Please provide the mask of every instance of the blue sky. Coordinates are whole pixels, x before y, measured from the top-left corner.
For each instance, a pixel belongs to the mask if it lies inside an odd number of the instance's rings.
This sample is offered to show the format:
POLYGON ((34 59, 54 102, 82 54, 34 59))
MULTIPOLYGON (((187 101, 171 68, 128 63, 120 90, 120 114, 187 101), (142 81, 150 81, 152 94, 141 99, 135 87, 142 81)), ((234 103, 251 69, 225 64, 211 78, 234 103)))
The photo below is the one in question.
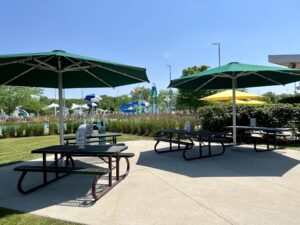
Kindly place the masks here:
MULTIPOLYGON (((187 0, 183 1, 175 0, 154 0, 150 1, 130 0, 101 1, 97 0, 25 0, 2 0, 0 11, 1 26, 0 45, 0 54, 50 51, 54 49, 61 49, 69 52, 147 68, 147 73, 151 83, 139 84, 150 88, 152 83, 156 83, 158 90, 165 89, 169 83, 169 74, 167 64, 172 64, 172 78, 180 77, 182 69, 189 66, 205 64, 214 67, 218 65, 217 47, 210 44, 214 42, 221 42, 221 60, 223 64, 233 61, 252 64, 268 65, 268 54, 295 54, 300 53, 300 46, 299 41, 300 1, 294 0, 277 1, 265 0, 246 0, 242 1, 234 0, 219 1, 215 0, 187 0)), ((90 93, 115 95, 126 94, 137 84, 113 89, 83 89, 84 95, 90 93)), ((294 84, 284 86, 256 88, 247 90, 261 94, 271 90, 277 93, 292 93, 294 84)), ((81 97, 81 89, 66 90, 66 97, 81 97)), ((54 97, 54 89, 46 89, 45 94, 50 97, 54 97)))

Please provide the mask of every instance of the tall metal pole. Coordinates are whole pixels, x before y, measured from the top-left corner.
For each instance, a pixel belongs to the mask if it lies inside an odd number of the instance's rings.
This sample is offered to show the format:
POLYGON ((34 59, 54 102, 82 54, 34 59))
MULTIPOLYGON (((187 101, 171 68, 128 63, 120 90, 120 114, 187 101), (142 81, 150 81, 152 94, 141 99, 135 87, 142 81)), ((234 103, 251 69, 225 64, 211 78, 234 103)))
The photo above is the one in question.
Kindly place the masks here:
POLYGON ((217 45, 218 47, 218 58, 219 68, 221 65, 221 54, 220 43, 212 43, 212 45, 217 45))
POLYGON ((59 129, 60 141, 60 145, 64 145, 64 138, 63 140, 64 134, 64 121, 63 117, 64 111, 63 104, 63 83, 61 67, 61 59, 59 56, 58 61, 58 85, 59 103, 59 129))
POLYGON ((236 78, 234 75, 232 78, 232 95, 233 99, 232 97, 233 103, 233 113, 232 117, 233 121, 233 149, 236 149, 236 89, 235 91, 236 87, 236 78))
MULTIPOLYGON (((171 114, 172 112, 172 90, 170 86, 169 91, 169 96, 170 100, 169 105, 169 110, 171 114)), ((172 74, 172 69, 171 65, 167 65, 167 66, 169 69, 169 78, 171 84, 172 74)))

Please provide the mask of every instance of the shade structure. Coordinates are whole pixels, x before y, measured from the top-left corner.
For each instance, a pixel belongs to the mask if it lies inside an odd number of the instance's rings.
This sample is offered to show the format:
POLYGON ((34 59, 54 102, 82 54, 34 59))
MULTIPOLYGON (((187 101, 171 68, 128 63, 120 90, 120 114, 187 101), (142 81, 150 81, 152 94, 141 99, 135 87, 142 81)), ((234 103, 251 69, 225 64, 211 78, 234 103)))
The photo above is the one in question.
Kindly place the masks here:
POLYGON ((246 101, 247 104, 252 105, 258 105, 267 104, 267 102, 256 100, 249 100, 251 101, 246 101))
POLYGON ((54 103, 53 103, 41 109, 45 110, 54 108, 58 108, 60 106, 58 104, 54 103))
POLYGON ((85 110, 89 109, 88 105, 86 104, 79 105, 74 103, 72 103, 71 110, 82 109, 87 109, 85 110))
MULTIPOLYGON (((226 90, 206 97, 200 99, 200 100, 207 101, 219 101, 228 100, 232 100, 232 91, 230 90, 226 90)), ((261 98, 262 96, 257 95, 249 93, 238 91, 236 91, 236 99, 250 99, 261 98)))
POLYGON ((267 66, 244 64, 234 62, 215 68, 211 69, 188 76, 182 77, 171 81, 169 87, 173 87, 181 89, 199 90, 202 89, 232 89, 233 109, 233 148, 236 148, 236 88, 257 87, 263 86, 280 85, 289 84, 287 83, 295 82, 300 80, 300 70, 293 69, 280 67, 267 66))
POLYGON ((236 99, 236 104, 241 105, 247 105, 247 101, 242 100, 238 99, 236 99))
POLYGON ((85 88, 114 87, 143 82, 149 82, 146 73, 146 69, 97 59, 89 57, 73 54, 60 50, 55 50, 50 52, 4 55, 0 55, 0 85, 25 86, 32 87, 59 88, 59 116, 60 144, 63 145, 63 134, 64 130, 63 125, 63 88, 85 88))
POLYGON ((86 105, 89 107, 97 107, 97 104, 93 102, 90 102, 86 105))
POLYGON ((59 108, 59 105, 55 103, 53 103, 43 108, 42 109, 42 110, 46 110, 54 108, 54 114, 56 117, 56 109, 59 108))

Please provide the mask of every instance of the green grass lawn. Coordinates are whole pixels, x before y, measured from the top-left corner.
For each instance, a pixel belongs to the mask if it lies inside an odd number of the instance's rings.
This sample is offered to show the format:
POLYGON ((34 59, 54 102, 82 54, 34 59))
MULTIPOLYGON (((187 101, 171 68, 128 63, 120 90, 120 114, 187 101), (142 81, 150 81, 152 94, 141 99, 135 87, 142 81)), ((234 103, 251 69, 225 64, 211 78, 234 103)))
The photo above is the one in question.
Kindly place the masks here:
MULTIPOLYGON (((49 136, 27 137, 16 138, 12 138, 0 139, 0 167, 3 166, 8 165, 41 157, 40 155, 36 154, 31 154, 31 151, 35 149, 44 147, 57 144, 59 143, 59 135, 51 135, 49 136)), ((117 141, 120 142, 138 140, 150 140, 153 138, 149 137, 125 134, 120 137, 117 137, 117 141)))
MULTIPOLYGON (((59 143, 59 135, 52 135, 50 136, 28 137, 18 138, 14 138, 0 139, 0 167, 41 157, 40 155, 36 154, 31 154, 31 150, 39 148, 54 145, 59 143)), ((34 225, 45 225, 76 224, 60 220, 53 219, 24 213, 13 210, 0 207, 0 225, 4 224, 13 225, 19 224, 23 225, 27 224, 34 225)), ((125 134, 117 138, 117 142, 121 142, 139 140, 152 140, 152 138, 150 137, 131 135, 125 134)))
POLYGON ((33 215, 31 214, 25 214, 21 212, 9 209, 1 208, 0 206, 0 225, 74 225, 78 223, 73 223, 55 219, 33 215))

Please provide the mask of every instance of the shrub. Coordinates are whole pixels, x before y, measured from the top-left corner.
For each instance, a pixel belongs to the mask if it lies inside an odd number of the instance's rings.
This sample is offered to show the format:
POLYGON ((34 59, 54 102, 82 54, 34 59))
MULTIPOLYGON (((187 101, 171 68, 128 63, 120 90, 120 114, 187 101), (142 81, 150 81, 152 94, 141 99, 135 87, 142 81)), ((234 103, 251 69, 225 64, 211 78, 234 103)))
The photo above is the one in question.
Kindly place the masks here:
MULTIPOLYGON (((249 126, 250 122, 250 118, 256 118, 257 126, 274 127, 292 127, 296 125, 300 126, 297 122, 295 125, 295 121, 299 121, 300 117, 300 107, 287 104, 275 104, 273 105, 249 106, 243 105, 237 106, 237 125, 249 126)), ((225 126, 232 125, 232 107, 228 105, 226 106, 209 106, 201 108, 199 112, 199 119, 203 129, 206 130, 217 131, 221 131, 225 126)))

